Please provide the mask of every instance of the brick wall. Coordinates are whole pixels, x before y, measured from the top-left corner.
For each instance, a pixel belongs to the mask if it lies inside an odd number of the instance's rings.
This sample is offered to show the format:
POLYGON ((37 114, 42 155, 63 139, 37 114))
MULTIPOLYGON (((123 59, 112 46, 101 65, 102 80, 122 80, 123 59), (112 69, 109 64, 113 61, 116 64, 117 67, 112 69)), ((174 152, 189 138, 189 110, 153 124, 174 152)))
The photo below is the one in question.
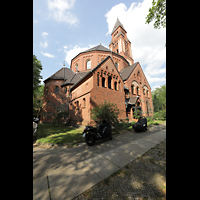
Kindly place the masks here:
POLYGON ((63 80, 59 80, 49 79, 51 80, 47 80, 45 84, 44 91, 43 103, 42 107, 41 120, 43 122, 51 122, 52 119, 61 111, 67 111, 69 110, 68 103, 69 99, 68 88, 70 86, 62 87, 61 88, 61 84, 65 81, 63 80), (59 93, 55 93, 55 87, 58 87, 59 89, 59 93), (65 93, 65 91, 67 88, 67 93, 65 93))

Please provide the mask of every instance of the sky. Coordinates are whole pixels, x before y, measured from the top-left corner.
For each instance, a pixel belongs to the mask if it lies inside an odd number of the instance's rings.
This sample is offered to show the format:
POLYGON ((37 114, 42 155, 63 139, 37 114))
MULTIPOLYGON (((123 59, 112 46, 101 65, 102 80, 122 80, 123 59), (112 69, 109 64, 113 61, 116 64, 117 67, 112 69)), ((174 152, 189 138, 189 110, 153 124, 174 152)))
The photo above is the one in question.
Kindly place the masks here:
POLYGON ((111 40, 111 32, 118 17, 127 32, 127 36, 131 43, 132 51, 134 62, 139 62, 143 70, 152 90, 166 83, 166 49, 165 45, 166 41, 166 28, 154 29, 153 22, 149 24, 145 24, 145 17, 147 16, 149 8, 152 6, 152 0, 100 0, 33 0, 33 53, 41 63, 43 67, 41 74, 44 80, 63 67, 64 62, 66 67, 70 68, 71 59, 81 52, 100 44, 108 48, 111 40))

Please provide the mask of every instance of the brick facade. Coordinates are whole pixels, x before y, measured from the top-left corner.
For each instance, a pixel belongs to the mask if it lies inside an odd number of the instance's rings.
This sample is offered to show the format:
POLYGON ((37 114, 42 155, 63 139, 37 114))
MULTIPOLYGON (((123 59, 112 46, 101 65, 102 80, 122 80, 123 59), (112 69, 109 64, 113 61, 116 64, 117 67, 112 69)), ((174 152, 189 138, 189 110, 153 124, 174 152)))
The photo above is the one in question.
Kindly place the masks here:
POLYGON ((49 122, 61 111, 69 111, 69 119, 71 124, 81 124, 85 125, 91 123, 91 109, 105 100, 116 104, 120 112, 119 119, 124 120, 127 118, 131 121, 136 119, 133 118, 133 112, 139 109, 142 116, 153 116, 153 105, 150 86, 139 63, 135 63, 132 57, 131 44, 127 37, 126 32, 122 24, 121 24, 118 19, 111 34, 112 38, 108 49, 100 45, 97 46, 80 53, 71 60, 71 69, 65 68, 64 67, 44 81, 45 82, 43 104, 42 118, 41 121, 45 122, 49 122))

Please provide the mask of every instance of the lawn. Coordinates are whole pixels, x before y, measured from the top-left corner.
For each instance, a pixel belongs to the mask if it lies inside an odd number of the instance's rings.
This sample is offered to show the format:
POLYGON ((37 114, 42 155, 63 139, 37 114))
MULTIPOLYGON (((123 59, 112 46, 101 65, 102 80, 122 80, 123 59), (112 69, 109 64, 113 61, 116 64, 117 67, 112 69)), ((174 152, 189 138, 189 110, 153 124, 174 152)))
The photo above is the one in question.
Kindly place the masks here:
MULTIPOLYGON (((80 142, 84 142, 84 138, 82 137, 83 129, 84 128, 74 128, 70 126, 62 125, 43 124, 39 124, 38 129, 34 138, 35 141, 37 139, 36 143, 42 143, 59 144, 63 145, 62 144, 70 143, 72 144, 80 142)), ((112 134, 121 133, 119 132, 128 131, 132 131, 132 125, 137 122, 131 122, 130 124, 128 123, 122 123, 121 122, 120 127, 116 127, 112 130, 112 134)), ((154 121, 148 122, 148 127, 151 127, 153 123, 154 124, 159 124, 164 122, 166 121, 156 120, 154 121)))
POLYGON ((81 141, 83 141, 83 139, 82 135, 83 129, 70 127, 69 126, 61 125, 43 124, 39 124, 37 134, 37 143, 47 143, 56 144, 75 143, 81 141))

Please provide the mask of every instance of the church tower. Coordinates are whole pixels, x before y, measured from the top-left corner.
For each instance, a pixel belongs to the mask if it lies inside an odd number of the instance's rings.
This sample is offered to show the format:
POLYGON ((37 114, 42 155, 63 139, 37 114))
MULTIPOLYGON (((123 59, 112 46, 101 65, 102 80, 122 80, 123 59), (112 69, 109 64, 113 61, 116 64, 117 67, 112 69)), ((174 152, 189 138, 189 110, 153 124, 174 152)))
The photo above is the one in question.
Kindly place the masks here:
POLYGON ((121 55, 128 61, 130 65, 134 64, 134 61, 132 57, 131 43, 129 39, 127 37, 127 33, 125 29, 117 17, 117 20, 115 24, 111 34, 112 38, 111 41, 109 45, 109 49, 112 51, 121 55))

